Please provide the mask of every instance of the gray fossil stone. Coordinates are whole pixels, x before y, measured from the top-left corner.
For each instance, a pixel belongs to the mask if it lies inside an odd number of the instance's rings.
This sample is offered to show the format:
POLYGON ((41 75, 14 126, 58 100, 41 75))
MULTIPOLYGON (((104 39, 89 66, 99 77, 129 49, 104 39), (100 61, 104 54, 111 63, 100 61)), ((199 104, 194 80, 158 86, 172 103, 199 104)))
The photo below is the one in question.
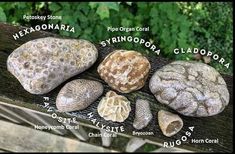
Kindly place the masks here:
POLYGON ((136 104, 135 114, 135 118, 133 123, 133 127, 139 130, 142 129, 147 126, 152 119, 153 116, 152 115, 150 108, 149 102, 146 100, 141 99, 137 99, 136 104))
POLYGON ((223 111, 229 102, 229 92, 225 82, 221 75, 212 67, 208 65, 199 62, 189 61, 176 61, 163 67, 154 73, 150 80, 149 87, 151 91, 155 96, 158 101, 162 103, 167 105, 173 109, 184 115, 189 116, 202 117, 215 115, 223 111))
POLYGON ((67 83, 60 91, 56 99, 56 103, 57 109, 61 112, 67 112, 71 111, 82 110, 86 108, 97 99, 102 95, 103 91, 103 85, 100 83, 96 81, 89 80, 83 79, 77 79, 67 83))
POLYGON ((33 94, 42 94, 46 93, 50 91, 69 78, 80 73, 84 71, 94 64, 98 56, 97 50, 93 44, 86 40, 66 39, 47 37, 33 40, 26 43, 22 45, 13 51, 9 56, 7 60, 7 67, 8 71, 14 75, 19 81, 24 88, 24 89, 33 94))

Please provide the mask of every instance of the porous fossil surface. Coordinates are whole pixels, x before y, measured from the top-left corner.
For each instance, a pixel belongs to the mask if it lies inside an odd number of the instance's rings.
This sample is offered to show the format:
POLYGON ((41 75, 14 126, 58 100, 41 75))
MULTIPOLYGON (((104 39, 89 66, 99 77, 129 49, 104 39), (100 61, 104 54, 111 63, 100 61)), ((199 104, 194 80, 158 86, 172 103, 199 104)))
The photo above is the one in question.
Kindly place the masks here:
POLYGON ((108 55, 106 57, 99 66, 97 70, 100 76, 109 86, 118 91, 124 93, 128 93, 139 89, 143 87, 148 76, 151 67, 149 62, 147 58, 143 56, 139 53, 135 51, 131 50, 116 50, 114 51, 108 55))
POLYGON ((137 99, 136 103, 135 114, 135 118, 133 123, 133 127, 139 130, 142 129, 147 126, 152 119, 153 116, 152 115, 150 108, 149 102, 147 100, 141 99, 137 99))
POLYGON ((84 79, 77 79, 67 83, 60 91, 56 99, 56 104, 58 111, 63 112, 67 112, 71 111, 82 110, 86 108, 97 99, 102 95, 103 91, 103 86, 100 82, 84 79))
POLYGON ((107 92, 105 97, 103 97, 99 103, 97 110, 98 110, 98 114, 106 120, 110 120, 114 122, 122 122, 126 119, 127 119, 131 110, 130 103, 130 101, 125 97, 121 95, 117 95, 114 91, 110 91, 108 92, 107 92))
POLYGON ((174 114, 170 112, 164 110, 160 110, 158 113, 158 123, 160 128, 162 132, 165 136, 170 137, 176 134, 182 129, 183 125, 183 120, 176 114, 174 114))
POLYGON ((167 105, 173 109, 184 115, 188 116, 203 117, 215 115, 223 111, 229 102, 229 93, 225 82, 221 75, 212 67, 206 64, 198 62, 190 61, 176 61, 167 65, 156 71, 150 80, 149 86, 150 90, 155 96, 158 101, 162 103, 167 105))
POLYGON ((84 71, 94 64, 98 56, 98 52, 94 45, 88 41, 84 40, 70 39, 55 38, 51 37, 46 37, 33 40, 27 42, 16 49, 10 54, 7 60, 7 67, 8 71, 14 75, 19 81, 24 88, 24 89, 33 94, 42 94, 46 93, 50 91, 69 78, 80 73, 84 71))

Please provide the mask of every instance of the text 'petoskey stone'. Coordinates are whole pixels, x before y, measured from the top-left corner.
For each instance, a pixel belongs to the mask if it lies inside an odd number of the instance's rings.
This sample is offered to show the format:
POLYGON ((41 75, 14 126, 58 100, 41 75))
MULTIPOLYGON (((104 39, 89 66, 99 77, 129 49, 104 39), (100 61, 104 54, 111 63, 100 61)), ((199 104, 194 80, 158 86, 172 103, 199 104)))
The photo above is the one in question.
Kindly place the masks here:
POLYGON ((94 64, 98 57, 98 52, 96 48, 93 44, 86 40, 66 39, 56 38, 50 37, 41 38, 30 41, 22 45, 13 51, 9 56, 7 60, 7 67, 8 71, 12 73, 19 81, 24 88, 24 89, 33 94, 44 94, 50 91, 69 78, 80 73, 84 71, 90 67, 94 64))

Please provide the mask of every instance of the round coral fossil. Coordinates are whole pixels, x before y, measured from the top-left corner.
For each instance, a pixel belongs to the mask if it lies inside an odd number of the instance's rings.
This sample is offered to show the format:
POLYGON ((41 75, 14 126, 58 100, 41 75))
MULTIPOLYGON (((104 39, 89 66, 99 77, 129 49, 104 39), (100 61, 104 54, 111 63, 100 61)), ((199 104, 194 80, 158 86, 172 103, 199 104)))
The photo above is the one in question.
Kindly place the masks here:
POLYGON ((82 110, 86 108, 102 95, 103 91, 103 85, 100 83, 96 81, 89 80, 83 79, 78 79, 67 83, 60 91, 57 97, 56 101, 56 105, 59 111, 62 112, 67 112, 71 111, 82 110))
POLYGON ((126 119, 127 119, 131 110, 130 103, 130 102, 126 97, 119 95, 118 95, 113 91, 109 91, 108 93, 107 91, 105 98, 104 96, 100 102, 99 101, 98 110, 98 114, 106 120, 110 120, 114 122, 122 122, 126 119))
POLYGON ((129 92, 137 90, 143 87, 148 76, 151 67, 149 62, 147 58, 143 56, 139 53, 135 51, 129 50, 115 50, 106 57, 99 66, 97 70, 100 76, 104 81, 108 83, 109 86, 118 91, 124 93, 129 93, 129 92))

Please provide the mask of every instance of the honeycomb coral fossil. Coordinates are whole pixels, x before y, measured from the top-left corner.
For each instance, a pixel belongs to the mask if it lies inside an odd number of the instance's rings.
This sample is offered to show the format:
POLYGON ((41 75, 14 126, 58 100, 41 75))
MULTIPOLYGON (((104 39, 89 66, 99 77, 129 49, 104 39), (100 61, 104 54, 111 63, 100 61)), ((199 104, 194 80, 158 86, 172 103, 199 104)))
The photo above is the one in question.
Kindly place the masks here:
POLYGON ((94 45, 88 41, 85 40, 67 39, 56 38, 50 37, 49 37, 32 40, 22 45, 13 51, 9 56, 7 60, 7 67, 8 71, 14 75, 19 81, 24 88, 24 89, 33 94, 44 94, 50 91, 69 78, 80 73, 84 71, 94 64, 98 56, 98 52, 94 45))
POLYGON ((60 91, 57 97, 56 101, 56 105, 59 111, 62 112, 67 112, 71 111, 82 110, 88 107, 91 103, 95 102, 96 99, 102 95, 103 91, 103 85, 100 83, 96 81, 89 80, 83 79, 78 79, 67 83, 60 91))
POLYGON ((117 95, 114 91, 111 91, 107 92, 105 97, 103 97, 99 103, 98 108, 98 114, 106 120, 110 120, 114 122, 122 122, 126 119, 127 119, 131 110, 130 103, 130 102, 126 97, 119 95, 117 95))
POLYGON ((187 116, 203 117, 215 115, 223 111, 229 102, 229 93, 225 82, 221 75, 212 67, 208 65, 202 63, 191 61, 176 61, 167 65, 156 71, 150 80, 149 86, 150 90, 155 96, 157 100, 161 103, 165 104, 180 113, 187 116))

